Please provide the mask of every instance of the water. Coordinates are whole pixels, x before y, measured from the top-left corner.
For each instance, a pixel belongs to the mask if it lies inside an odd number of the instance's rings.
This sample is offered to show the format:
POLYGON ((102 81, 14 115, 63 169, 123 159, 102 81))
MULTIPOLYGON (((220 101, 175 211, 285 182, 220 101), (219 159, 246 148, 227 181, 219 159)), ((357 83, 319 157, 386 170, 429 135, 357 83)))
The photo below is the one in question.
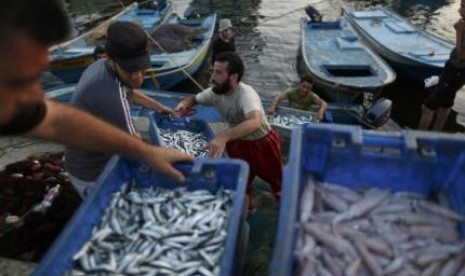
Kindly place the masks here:
MULTIPOLYGON (((214 12, 220 17, 231 18, 234 27, 237 51, 243 58, 246 67, 246 71, 243 81, 255 87, 262 97, 269 98, 279 93, 298 79, 296 65, 300 33, 299 26, 300 18, 305 15, 303 8, 309 4, 313 5, 324 15, 324 19, 335 18, 339 15, 341 5, 360 8, 380 4, 410 19, 414 24, 450 40, 454 40, 455 34, 453 27, 454 22, 459 18, 458 10, 461 0, 396 0, 374 1, 347 0, 343 2, 335 0, 289 0, 285 1, 277 0, 192 0, 193 4, 198 6, 203 14, 214 12)), ((392 117, 403 127, 416 128, 419 119, 421 105, 424 99, 424 92, 421 84, 413 84, 402 76, 398 76, 398 80, 394 84, 383 91, 383 96, 394 100, 392 117)), ((67 4, 75 26, 76 34, 85 30, 111 15, 123 5, 128 5, 131 1, 123 0, 66 0, 67 4)), ((465 126, 465 90, 459 93, 454 109, 460 112, 456 119, 465 126)), ((204 87, 208 85, 208 61, 196 77, 204 87)), ((187 0, 174 0, 174 11, 181 15, 191 1, 187 0)), ((449 131, 456 131, 461 129, 455 122, 455 113, 450 117, 445 129, 449 131)), ((189 80, 174 89, 195 92, 196 88, 189 80)))

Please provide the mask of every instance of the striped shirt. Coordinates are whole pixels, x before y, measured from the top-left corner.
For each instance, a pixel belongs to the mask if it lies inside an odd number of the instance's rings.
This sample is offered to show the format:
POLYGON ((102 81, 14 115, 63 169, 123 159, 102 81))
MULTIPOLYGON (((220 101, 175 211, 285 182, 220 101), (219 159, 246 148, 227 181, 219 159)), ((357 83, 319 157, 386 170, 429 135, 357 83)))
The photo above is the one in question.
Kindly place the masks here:
MULTIPOLYGON (((131 104, 130 99, 132 95, 132 90, 120 82, 116 75, 111 69, 105 59, 100 59, 88 67, 82 75, 77 86, 70 103, 74 106, 84 111, 88 112, 101 119, 131 134, 137 134, 131 114, 131 104)), ((95 181, 111 157, 111 155, 97 152, 93 152, 67 147, 65 151, 65 166, 69 173, 80 180, 89 181, 95 181)), ((79 136, 79 133, 74 134, 79 136)))

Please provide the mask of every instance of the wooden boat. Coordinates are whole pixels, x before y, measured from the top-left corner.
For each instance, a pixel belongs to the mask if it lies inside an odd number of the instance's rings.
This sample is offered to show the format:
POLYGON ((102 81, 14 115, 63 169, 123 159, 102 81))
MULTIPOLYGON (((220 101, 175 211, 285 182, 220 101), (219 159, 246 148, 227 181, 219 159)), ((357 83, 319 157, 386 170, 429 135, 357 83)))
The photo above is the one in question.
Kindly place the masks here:
POLYGON ((368 47, 362 43, 357 34, 343 16, 338 19, 339 20, 322 22, 318 21, 313 21, 307 18, 301 19, 301 39, 300 54, 303 60, 301 68, 304 72, 303 73, 311 77, 315 85, 317 90, 321 91, 329 101, 339 103, 351 103, 356 99, 360 99, 364 92, 372 93, 376 96, 383 87, 393 82, 396 76, 394 71, 379 57, 368 47))
POLYGON ((168 1, 165 4, 152 9, 147 9, 139 8, 138 4, 134 3, 101 24, 89 31, 79 36, 61 44, 52 47, 49 52, 51 57, 50 70, 54 75, 66 83, 75 83, 79 80, 80 76, 87 66, 94 62, 93 55, 94 50, 97 45, 104 45, 105 41, 104 37, 109 24, 114 21, 128 21, 137 22, 142 25, 145 30, 149 31, 168 20, 170 14, 172 9, 172 2, 168 1))
MULTIPOLYGON (((202 31, 200 34, 192 38, 191 41, 194 46, 182 51, 172 52, 167 52, 163 51, 158 54, 151 54, 151 58, 152 68, 146 71, 146 76, 143 87, 146 88, 169 89, 175 85, 185 80, 197 72, 207 56, 211 44, 216 22, 216 13, 200 19, 182 19, 177 16, 172 16, 165 25, 172 24, 191 28, 195 31, 202 31)), ((157 48, 157 45, 152 46, 157 48)), ((158 39, 155 37, 155 41, 158 39)))
POLYGON ((376 6, 367 10, 355 11, 346 11, 346 16, 347 20, 353 27, 364 41, 390 64, 395 70, 408 76, 418 81, 423 82, 425 78, 435 75, 440 75, 445 63, 448 59, 451 52, 454 47, 453 43, 425 31, 413 25, 406 19, 380 6, 376 6))

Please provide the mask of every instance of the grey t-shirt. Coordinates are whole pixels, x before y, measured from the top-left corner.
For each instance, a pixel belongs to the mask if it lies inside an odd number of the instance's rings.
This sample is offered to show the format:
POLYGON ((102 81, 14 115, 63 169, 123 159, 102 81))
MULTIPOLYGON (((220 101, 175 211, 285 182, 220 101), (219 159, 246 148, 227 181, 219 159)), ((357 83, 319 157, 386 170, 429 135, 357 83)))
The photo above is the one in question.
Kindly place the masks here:
POLYGON ((267 135, 271 128, 266 118, 261 100, 258 94, 252 87, 241 82, 239 85, 239 89, 232 94, 227 96, 223 95, 217 95, 209 88, 201 92, 194 97, 199 104, 215 106, 229 125, 230 127, 234 127, 246 120, 246 115, 250 112, 255 111, 259 111, 262 119, 260 128, 256 131, 246 136, 241 138, 241 140, 257 140, 267 135))
MULTIPOLYGON (((78 83, 70 103, 74 106, 95 116, 129 133, 134 134, 136 133, 131 115, 131 104, 128 98, 130 98, 132 91, 121 83, 117 77, 110 68, 106 60, 101 59, 89 66, 83 73, 78 83)), ((86 181, 95 181, 111 157, 111 155, 102 153, 88 151, 67 147, 65 150, 65 166, 67 171, 76 178, 86 181)), ((74 135, 80 135, 78 132, 74 135)))

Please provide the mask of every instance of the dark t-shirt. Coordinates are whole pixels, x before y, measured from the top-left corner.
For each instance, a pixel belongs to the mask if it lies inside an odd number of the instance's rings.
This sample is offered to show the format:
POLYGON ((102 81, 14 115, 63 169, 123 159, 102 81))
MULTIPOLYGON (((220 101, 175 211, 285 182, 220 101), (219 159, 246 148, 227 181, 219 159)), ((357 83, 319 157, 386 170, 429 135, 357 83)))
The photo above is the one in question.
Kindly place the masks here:
MULTIPOLYGON (((105 59, 101 59, 92 64, 85 70, 80 79, 72 98, 70 102, 72 105, 97 117, 131 134, 135 134, 136 132, 131 115, 131 105, 130 100, 132 91, 122 84, 110 68, 105 59)), ((93 152, 67 147, 65 151, 65 165, 68 172, 75 177, 81 180, 88 181, 94 181, 100 174, 112 155, 99 152, 93 152)))
POLYGON ((13 135, 25 133, 31 130, 40 124, 45 117, 47 111, 45 102, 42 101, 37 103, 24 105, 19 106, 16 113, 13 117, 7 124, 0 126, 0 135, 13 135))
POLYGON ((235 52, 235 42, 234 37, 231 38, 229 42, 226 42, 219 37, 217 37, 217 38, 214 42, 212 48, 212 63, 214 62, 216 55, 222 52, 235 52))

